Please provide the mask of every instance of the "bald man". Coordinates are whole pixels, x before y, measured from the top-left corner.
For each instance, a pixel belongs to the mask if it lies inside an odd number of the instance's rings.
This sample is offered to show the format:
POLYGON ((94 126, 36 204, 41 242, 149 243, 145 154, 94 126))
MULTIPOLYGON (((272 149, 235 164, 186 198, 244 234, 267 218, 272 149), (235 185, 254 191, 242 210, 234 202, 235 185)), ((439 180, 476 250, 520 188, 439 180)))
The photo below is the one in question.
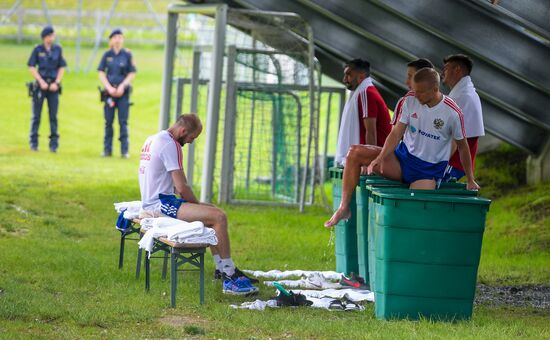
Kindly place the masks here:
POLYGON ((349 206, 354 189, 358 183, 361 166, 368 165, 368 174, 375 173, 393 180, 398 180, 410 185, 410 189, 435 189, 437 182, 442 179, 450 157, 451 146, 454 139, 468 180, 466 189, 473 190, 479 190, 479 185, 475 182, 468 145, 465 138, 463 115, 454 101, 439 91, 440 80, 438 72, 431 68, 422 68, 414 74, 412 86, 415 96, 407 96, 403 103, 398 123, 392 130, 382 148, 372 146, 352 147, 347 158, 347 165, 344 170, 342 200, 339 208, 325 224, 327 228, 337 224, 340 220, 349 218, 351 214, 349 206))

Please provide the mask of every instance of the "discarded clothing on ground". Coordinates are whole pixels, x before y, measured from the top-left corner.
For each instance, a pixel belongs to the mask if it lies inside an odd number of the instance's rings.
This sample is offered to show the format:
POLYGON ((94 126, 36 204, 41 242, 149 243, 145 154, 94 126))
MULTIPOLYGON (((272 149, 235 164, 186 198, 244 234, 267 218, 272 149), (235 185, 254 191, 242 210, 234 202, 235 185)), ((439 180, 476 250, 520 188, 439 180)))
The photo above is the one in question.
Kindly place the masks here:
POLYGON ((266 301, 258 300, 250 302, 245 302, 240 305, 230 305, 231 308, 238 309, 258 310, 263 311, 266 307, 273 308, 286 307, 290 306, 294 307, 301 306, 331 310, 348 311, 354 310, 356 311, 360 311, 364 310, 364 307, 344 297, 340 299, 336 299, 328 297, 319 298, 311 297, 307 297, 303 294, 291 291, 291 296, 286 296, 280 292, 276 297, 266 301))
POLYGON ((317 273, 321 275, 325 280, 337 281, 341 279, 342 273, 331 271, 312 271, 296 270, 284 271, 276 270, 264 271, 244 270, 245 273, 250 274, 258 278, 263 278, 279 280, 282 279, 296 277, 307 277, 313 273, 317 273))
POLYGON ((328 289, 332 288, 335 289, 342 288, 342 285, 340 283, 331 281, 326 279, 320 272, 312 272, 308 275, 304 275, 301 279, 297 280, 290 280, 268 281, 264 281, 264 284, 268 286, 273 286, 273 282, 278 282, 282 285, 289 288, 319 289, 328 289))
POLYGON ((368 290, 348 289, 327 289, 323 290, 294 290, 294 293, 303 295, 307 297, 307 299, 318 298, 325 298, 327 297, 335 299, 341 299, 345 298, 350 301, 357 302, 374 302, 374 293, 368 290))
POLYGON ((213 229, 204 227, 203 223, 199 221, 191 222, 186 222, 181 220, 168 217, 160 217, 156 218, 145 218, 141 220, 141 224, 142 228, 147 230, 140 241, 138 243, 139 247, 148 251, 150 256, 153 246, 154 238, 165 237, 169 240, 178 243, 199 243, 204 244, 217 245, 218 241, 213 229))
POLYGON ((114 203, 115 210, 119 213, 124 212, 123 217, 126 219, 131 220, 139 217, 139 213, 141 209, 142 203, 141 201, 131 201, 127 202, 122 202, 114 203))

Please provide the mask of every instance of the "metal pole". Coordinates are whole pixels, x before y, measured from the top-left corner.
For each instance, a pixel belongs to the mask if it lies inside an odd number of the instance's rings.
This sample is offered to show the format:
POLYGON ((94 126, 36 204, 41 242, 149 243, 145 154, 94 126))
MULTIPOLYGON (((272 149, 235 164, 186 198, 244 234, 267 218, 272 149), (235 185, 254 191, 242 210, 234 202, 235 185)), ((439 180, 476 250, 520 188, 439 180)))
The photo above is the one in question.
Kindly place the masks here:
POLYGON ((149 0, 144 0, 144 2, 148 9, 153 15, 154 19, 165 34, 167 33, 165 28, 156 12, 155 11, 149 0))
POLYGON ((310 118, 310 122, 306 154, 306 164, 303 178, 302 179, 302 189, 301 196, 299 204, 299 211, 303 213, 304 209, 307 183, 307 175, 309 168, 310 155, 311 149, 311 145, 313 136, 313 128, 315 116, 315 95, 314 90, 315 86, 314 67, 314 56, 313 33, 311 27, 307 25, 308 33, 308 39, 309 79, 309 91, 310 97, 309 104, 310 118))
POLYGON ((301 154, 302 150, 301 143, 301 136, 302 130, 301 132, 302 116, 302 106, 301 102, 297 96, 296 98, 298 107, 297 114, 297 128, 296 132, 297 144, 296 164, 295 187, 295 200, 297 204, 300 200, 300 186, 301 164, 301 154))
POLYGON ((21 8, 17 10, 17 19, 18 23, 17 38, 17 43, 20 44, 23 40, 23 35, 24 13, 24 9, 21 8))
MULTIPOLYGON (((255 107, 256 103, 255 96, 255 91, 253 91, 251 101, 252 99, 251 106, 251 117, 250 128, 248 149, 247 158, 246 174, 245 183, 247 193, 249 189, 250 179, 251 161, 252 149, 253 138, 254 132, 254 127, 255 107)), ((256 82, 257 55, 253 53, 252 83, 255 84, 256 82)), ((256 49, 257 44, 257 40, 253 37, 253 44, 252 42, 253 49, 256 49)))
POLYGON ((85 72, 89 72, 90 69, 94 60, 101 41, 101 39, 105 31, 105 30, 109 24, 111 19, 115 12, 116 7, 118 3, 118 0, 114 0, 108 16, 106 20, 104 25, 99 26, 99 32, 97 32, 95 44, 87 66, 85 72))
POLYGON ((169 124, 169 118, 172 90, 172 81, 174 69, 174 53, 176 48, 177 38, 177 29, 178 13, 168 13, 168 23, 165 47, 165 55, 163 79, 161 97, 161 102, 159 120, 159 130, 167 129, 169 124))
POLYGON ((277 172, 277 152, 278 148, 277 131, 278 124, 279 98, 280 94, 272 94, 272 115, 271 119, 272 123, 272 156, 271 179, 271 194, 273 198, 276 194, 277 172))
POLYGON ((215 163, 216 144, 217 138, 220 102, 224 52, 227 12, 227 5, 219 5, 216 11, 216 23, 214 35, 212 58, 213 62, 210 79, 207 112, 205 156, 204 157, 200 199, 204 202, 212 202, 212 186, 215 163))
POLYGON ((224 127, 222 158, 220 181, 219 186, 220 186, 218 198, 218 203, 228 203, 230 199, 231 185, 230 177, 233 167, 231 155, 234 149, 234 140, 235 104, 236 91, 235 88, 235 69, 236 49, 235 45, 228 46, 227 60, 226 83, 226 101, 224 127))
MULTIPOLYGON (((314 114, 315 118, 314 125, 313 137, 314 143, 314 149, 313 170, 311 180, 311 188, 309 204, 314 204, 315 184, 316 186, 317 173, 319 169, 318 161, 319 145, 319 136, 320 114, 320 92, 316 89, 320 88, 321 82, 321 75, 320 66, 317 62, 315 70, 313 72, 317 71, 318 79, 318 87, 315 88, 315 96, 311 98, 315 98, 315 105, 314 114)), ((311 57, 314 58, 314 56, 311 57)))
POLYGON ((179 115, 183 114, 183 108, 184 88, 184 79, 182 78, 177 78, 176 89, 176 108, 174 114, 174 121, 176 121, 179 115))
POLYGON ((75 60, 75 70, 77 73, 80 69, 80 61, 81 41, 81 32, 82 22, 81 24, 82 16, 82 4, 83 0, 78 0, 77 11, 77 30, 75 60))
MULTIPOLYGON (((201 52, 195 50, 193 53, 193 63, 191 83, 191 96, 190 109, 191 113, 198 114, 198 101, 199 87, 200 65, 201 52)), ((195 143, 188 144, 187 161, 187 170, 186 172, 188 184, 191 188, 193 185, 194 169, 194 165, 195 143)))
POLYGON ((14 3, 14 4, 2 18, 1 17, 0 24, 2 24, 8 21, 9 19, 17 9, 18 9, 22 2, 22 0, 19 0, 14 3))
POLYGON ((48 23, 48 25, 52 25, 52 21, 48 11, 48 8, 46 4, 45 0, 42 0, 42 9, 45 17, 48 23))

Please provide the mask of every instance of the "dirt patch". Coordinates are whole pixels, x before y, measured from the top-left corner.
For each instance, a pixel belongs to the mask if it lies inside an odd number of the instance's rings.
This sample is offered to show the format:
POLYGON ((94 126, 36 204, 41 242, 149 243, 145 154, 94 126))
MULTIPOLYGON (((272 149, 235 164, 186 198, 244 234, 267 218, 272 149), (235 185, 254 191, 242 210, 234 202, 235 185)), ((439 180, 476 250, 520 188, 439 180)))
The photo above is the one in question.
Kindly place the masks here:
POLYGON ((550 286, 538 285, 510 286, 492 286, 481 284, 477 285, 477 292, 475 300, 475 304, 480 304, 494 306, 504 306, 531 307, 541 309, 550 310, 550 286))

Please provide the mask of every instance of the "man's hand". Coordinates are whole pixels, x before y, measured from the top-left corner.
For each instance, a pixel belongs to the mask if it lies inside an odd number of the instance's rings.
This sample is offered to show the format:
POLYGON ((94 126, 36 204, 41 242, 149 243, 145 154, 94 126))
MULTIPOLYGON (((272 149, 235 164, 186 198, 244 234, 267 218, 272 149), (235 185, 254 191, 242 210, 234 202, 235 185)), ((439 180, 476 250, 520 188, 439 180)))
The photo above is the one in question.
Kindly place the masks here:
POLYGON ((467 190, 477 191, 481 188, 480 187, 475 181, 476 180, 468 180, 467 185, 467 190))
POLYGON ((44 80, 40 80, 39 83, 40 89, 44 91, 48 90, 49 85, 44 80))
POLYGON ((383 173, 382 164, 382 160, 377 157, 368 165, 367 170, 367 174, 370 175, 374 173, 374 168, 377 166, 379 166, 380 173, 382 174, 383 173))
POLYGON ((363 175, 368 175, 368 166, 363 165, 362 167, 361 165, 361 170, 360 174, 363 175))
POLYGON ((59 88, 58 84, 54 82, 49 85, 49 91, 52 92, 56 92, 60 89, 59 88))

